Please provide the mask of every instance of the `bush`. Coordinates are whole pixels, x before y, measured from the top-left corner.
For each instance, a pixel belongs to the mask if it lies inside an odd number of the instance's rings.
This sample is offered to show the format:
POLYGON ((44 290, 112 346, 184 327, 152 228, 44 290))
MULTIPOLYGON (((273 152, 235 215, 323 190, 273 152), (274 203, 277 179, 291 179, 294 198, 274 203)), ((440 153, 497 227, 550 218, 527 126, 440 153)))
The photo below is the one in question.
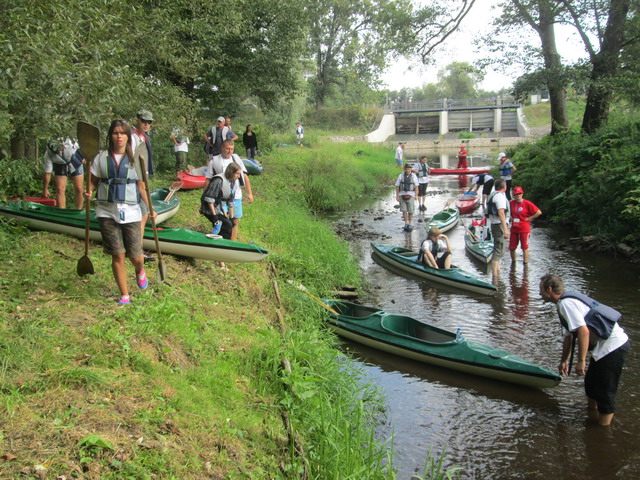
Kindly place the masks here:
POLYGON ((612 241, 625 241, 640 248, 640 190, 637 186, 640 182, 640 160, 636 152, 640 136, 640 121, 631 121, 621 125, 606 127, 596 134, 589 136, 575 132, 545 138, 536 143, 519 147, 513 159, 518 166, 517 182, 527 190, 529 198, 541 208, 545 215, 576 230, 580 235, 597 235, 612 241))
POLYGON ((42 191, 41 175, 42 169, 42 165, 40 161, 29 161, 22 159, 12 160, 14 159, 5 158, 0 161, 0 195, 10 197, 28 195, 42 191))

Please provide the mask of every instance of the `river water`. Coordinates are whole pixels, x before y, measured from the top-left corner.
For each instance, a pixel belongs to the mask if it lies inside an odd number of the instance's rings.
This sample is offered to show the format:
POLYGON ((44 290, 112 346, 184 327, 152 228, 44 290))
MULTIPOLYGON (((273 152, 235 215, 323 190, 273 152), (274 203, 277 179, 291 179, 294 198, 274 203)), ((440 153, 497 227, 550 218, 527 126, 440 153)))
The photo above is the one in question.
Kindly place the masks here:
MULTIPOLYGON (((387 406, 386 419, 377 431, 381 441, 393 437, 394 463, 401 480, 421 473, 429 448, 437 455, 446 450, 445 465, 463 467, 462 478, 493 479, 640 479, 640 416, 638 334, 640 329, 639 268, 624 261, 602 255, 558 248, 566 234, 539 222, 534 226, 530 243, 531 261, 525 267, 519 250, 517 263, 512 266, 509 258, 503 259, 498 295, 490 298, 449 290, 393 273, 372 260, 370 240, 417 249, 425 236, 424 223, 417 223, 414 232, 404 232, 392 188, 382 198, 360 205, 341 222, 357 220, 375 239, 362 235, 350 243, 370 286, 370 292, 359 301, 388 311, 407 315, 452 331, 459 327, 467 338, 509 351, 554 371, 560 358, 561 336, 554 304, 544 304, 539 295, 539 277, 548 272, 561 274, 568 289, 579 290, 623 312, 622 326, 631 338, 632 348, 623 372, 618 399, 618 411, 611 427, 601 427, 587 421, 582 377, 571 376, 554 389, 535 390, 472 376, 407 360, 346 341, 343 346, 361 363, 369 381, 379 386, 385 397, 387 406)), ((444 207, 447 200, 461 192, 459 177, 431 177, 426 213, 417 215, 416 219, 423 221, 444 207)), ((490 281, 485 269, 464 251, 463 227, 459 225, 447 233, 454 250, 453 263, 490 281)))

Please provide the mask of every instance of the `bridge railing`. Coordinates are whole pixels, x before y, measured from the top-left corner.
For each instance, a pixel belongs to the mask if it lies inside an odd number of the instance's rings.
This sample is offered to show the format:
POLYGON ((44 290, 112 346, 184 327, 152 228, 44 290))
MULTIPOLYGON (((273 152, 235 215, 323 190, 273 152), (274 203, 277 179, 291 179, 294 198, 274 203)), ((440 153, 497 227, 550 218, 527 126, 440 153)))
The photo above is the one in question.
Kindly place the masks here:
POLYGON ((519 103, 513 96, 501 96, 499 97, 477 99, 450 99, 446 98, 433 101, 423 101, 415 102, 411 101, 395 102, 391 102, 390 109, 394 112, 399 112, 409 110, 427 110, 440 109, 445 110, 451 108, 476 107, 506 105, 513 105, 519 103))

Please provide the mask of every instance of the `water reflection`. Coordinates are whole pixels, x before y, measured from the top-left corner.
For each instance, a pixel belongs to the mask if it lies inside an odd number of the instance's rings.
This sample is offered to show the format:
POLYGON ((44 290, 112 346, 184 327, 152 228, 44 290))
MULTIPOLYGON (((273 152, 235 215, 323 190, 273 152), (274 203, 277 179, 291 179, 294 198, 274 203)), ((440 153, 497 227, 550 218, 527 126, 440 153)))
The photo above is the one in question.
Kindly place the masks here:
MULTIPOLYGON (((636 446, 640 441, 640 397, 637 391, 639 381, 637 348, 630 351, 621 380, 616 419, 608 434, 587 422, 582 378, 569 377, 553 390, 535 391, 418 363, 347 342, 344 347, 362 361, 369 378, 385 392, 388 408, 388 423, 380 427, 379 436, 384 440, 394 435, 394 462, 399 471, 399 478, 406 479, 420 470, 429 447, 439 453, 446 445, 448 466, 461 466, 465 469, 464 478, 500 479, 599 478, 638 478, 640 474, 640 455, 636 446)), ((451 331, 461 327, 467 338, 509 351, 552 370, 556 368, 561 352, 560 328, 554 306, 540 301, 537 282, 545 272, 559 273, 570 288, 581 291, 622 311, 625 330, 634 342, 640 333, 640 305, 637 294, 638 267, 613 259, 582 252, 570 252, 557 249, 559 233, 535 225, 531 236, 530 261, 527 267, 520 262, 511 266, 506 257, 496 297, 479 297, 396 274, 372 260, 369 239, 358 239, 351 244, 371 287, 369 295, 361 302, 376 305, 385 310, 410 316, 451 331)), ((413 232, 403 233, 392 192, 366 206, 384 219, 373 221, 374 215, 360 217, 366 229, 386 236, 373 241, 417 249, 426 235, 424 223, 462 188, 455 177, 431 177, 429 192, 438 194, 428 196, 428 214, 416 216, 424 221, 413 232)), ((455 264, 484 278, 489 279, 482 265, 464 253, 463 227, 459 226, 447 233, 454 252, 455 264)))

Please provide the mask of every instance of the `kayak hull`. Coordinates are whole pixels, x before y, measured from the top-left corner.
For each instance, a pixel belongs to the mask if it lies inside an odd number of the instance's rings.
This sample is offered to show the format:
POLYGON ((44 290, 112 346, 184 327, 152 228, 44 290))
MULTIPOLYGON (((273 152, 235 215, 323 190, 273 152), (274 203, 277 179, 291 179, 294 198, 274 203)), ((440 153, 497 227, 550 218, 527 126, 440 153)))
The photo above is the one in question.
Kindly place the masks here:
MULTIPOLYGON (((221 239, 208 238, 206 234, 178 228, 157 228, 161 253, 233 263, 260 261, 268 254, 267 250, 255 245, 221 239)), ((25 223, 33 229, 65 234, 84 239, 85 235, 85 219, 75 214, 69 215, 69 211, 27 202, 13 202, 6 205, 0 205, 0 215, 25 223)), ((150 251, 157 251, 152 228, 146 227, 143 239, 143 247, 150 251)), ((90 223, 90 239, 101 242, 101 236, 97 219, 92 219, 90 223)))
POLYGON ((177 177, 183 184, 181 187, 181 190, 202 189, 204 185, 205 181, 205 177, 207 166, 203 166, 195 169, 178 172, 177 177))
POLYGON ((455 202, 455 205, 461 215, 472 213, 476 209, 479 204, 479 196, 474 192, 467 192, 459 197, 455 202))
POLYGON ((325 303, 336 311, 338 315, 328 312, 328 322, 334 332, 343 337, 361 344, 392 354, 427 364, 506 382, 534 388, 553 388, 561 382, 560 376, 538 365, 504 351, 476 342, 470 341, 453 333, 406 316, 391 314, 373 308, 354 304, 346 301, 324 300, 325 303))
POLYGON ((482 173, 488 173, 491 168, 489 167, 471 167, 466 169, 460 168, 430 168, 429 173, 431 175, 474 175, 482 173))
POLYGON ((485 264, 490 263, 493 255, 493 243, 490 229, 487 229, 486 238, 482 239, 480 232, 475 226, 471 225, 465 233, 464 239, 465 243, 465 249, 476 259, 485 264))
POLYGON ((401 247, 371 243, 374 257, 384 266, 388 266, 405 274, 429 281, 433 283, 465 291, 488 296, 494 296, 497 292, 497 287, 480 279, 474 275, 459 268, 455 267, 448 269, 436 269, 417 262, 418 254, 408 249, 401 247))

